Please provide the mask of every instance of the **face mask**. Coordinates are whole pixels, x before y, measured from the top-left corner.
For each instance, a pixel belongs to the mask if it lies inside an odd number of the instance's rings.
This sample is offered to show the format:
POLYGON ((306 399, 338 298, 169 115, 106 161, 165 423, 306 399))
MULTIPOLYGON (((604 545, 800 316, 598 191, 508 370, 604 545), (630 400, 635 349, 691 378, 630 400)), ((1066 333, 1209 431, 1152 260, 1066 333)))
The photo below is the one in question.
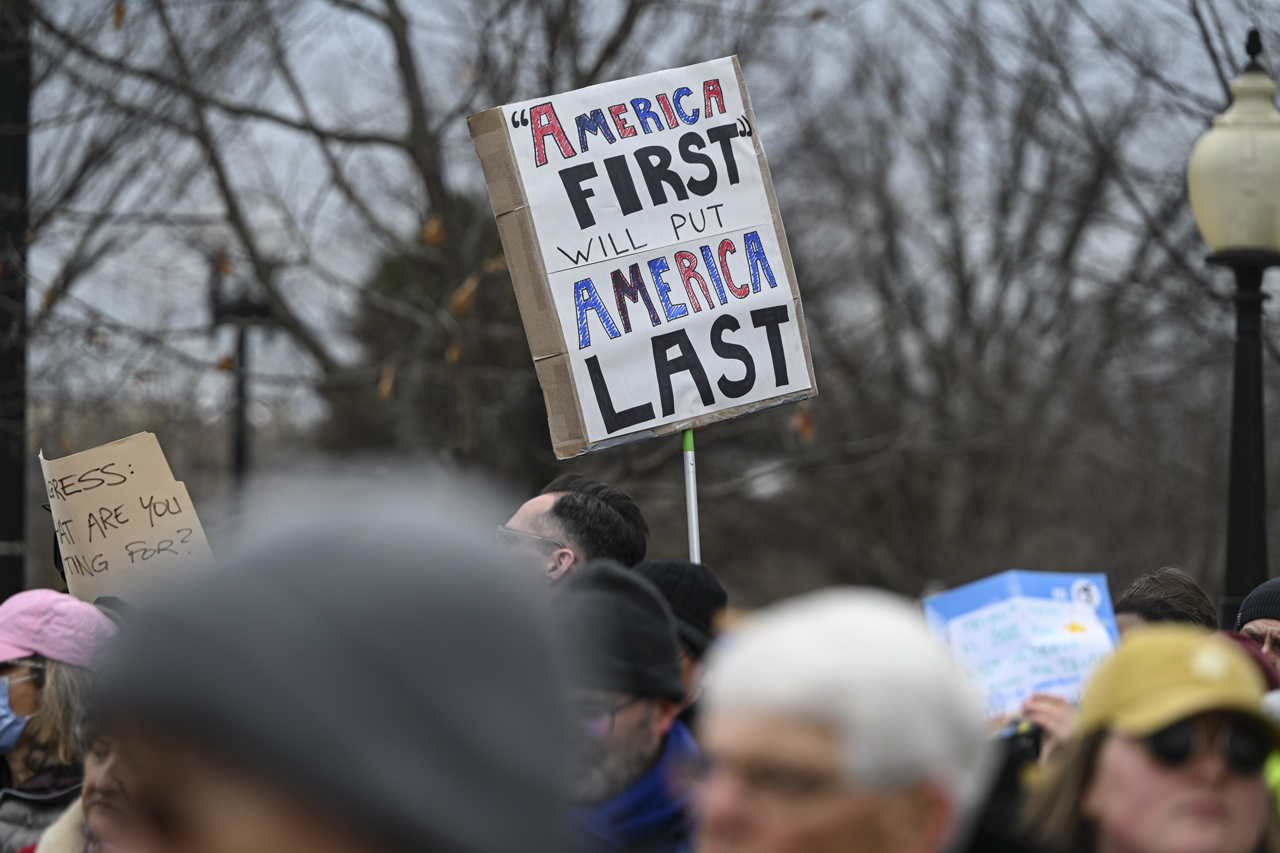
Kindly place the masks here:
POLYGON ((33 679, 34 675, 15 679, 10 679, 6 677, 0 677, 0 682, 3 682, 4 688, 0 693, 0 740, 0 755, 10 755, 15 748, 29 718, 18 716, 10 706, 10 687, 14 684, 33 679))

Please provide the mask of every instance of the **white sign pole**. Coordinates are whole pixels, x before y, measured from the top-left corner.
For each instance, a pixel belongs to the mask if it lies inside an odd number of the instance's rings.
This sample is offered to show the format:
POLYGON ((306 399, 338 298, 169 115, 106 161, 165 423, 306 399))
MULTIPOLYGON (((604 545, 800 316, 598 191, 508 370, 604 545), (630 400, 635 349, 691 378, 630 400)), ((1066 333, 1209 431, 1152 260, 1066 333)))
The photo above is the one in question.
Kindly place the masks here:
POLYGON ((697 500, 696 466, 694 448, 693 429, 684 429, 683 434, 683 449, 689 547, 689 561, 696 563, 701 563, 700 533, 697 500))

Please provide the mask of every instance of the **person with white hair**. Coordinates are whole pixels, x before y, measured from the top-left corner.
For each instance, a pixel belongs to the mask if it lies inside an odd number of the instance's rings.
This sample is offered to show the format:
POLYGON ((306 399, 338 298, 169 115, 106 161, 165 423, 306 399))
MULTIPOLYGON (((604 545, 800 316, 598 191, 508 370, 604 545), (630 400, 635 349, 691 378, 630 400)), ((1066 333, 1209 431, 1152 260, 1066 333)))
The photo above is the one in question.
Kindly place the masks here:
POLYGON ((838 850, 874 853, 938 853, 962 844, 983 803, 996 763, 982 706, 945 650, 930 636, 919 609, 903 598, 879 590, 846 588, 813 593, 766 608, 743 623, 713 651, 708 670, 701 740, 708 766, 699 798, 702 853, 809 853, 838 850))

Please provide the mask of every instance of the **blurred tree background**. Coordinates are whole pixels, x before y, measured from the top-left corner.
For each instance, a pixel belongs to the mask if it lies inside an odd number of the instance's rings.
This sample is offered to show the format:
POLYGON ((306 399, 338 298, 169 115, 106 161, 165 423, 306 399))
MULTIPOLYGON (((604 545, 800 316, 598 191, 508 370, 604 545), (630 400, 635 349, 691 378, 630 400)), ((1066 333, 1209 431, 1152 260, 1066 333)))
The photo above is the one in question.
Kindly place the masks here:
MULTIPOLYGON (((744 606, 830 582, 874 583, 916 595, 931 581, 952 584, 1007 568, 1108 571, 1115 589, 1140 572, 1178 562, 1216 592, 1222 571, 1232 335, 1230 283, 1207 268, 1185 196, 1184 166, 1193 140, 1226 105, 1249 25, 1280 44, 1280 12, 1233 0, 1093 2, 1089 0, 872 0, 859 4, 798 0, 96 0, 80 3, 35 2, 30 31, 35 63, 30 276, 31 446, 57 456, 150 428, 203 507, 226 496, 232 384, 231 329, 212 329, 208 290, 211 275, 270 303, 272 328, 252 332, 254 459, 261 476, 337 465, 393 468, 417 459, 463 466, 527 494, 563 470, 579 470, 631 490, 654 525, 652 556, 682 556, 685 528, 678 436, 627 446, 559 464, 551 454, 543 406, 465 117, 494 105, 729 54, 740 56, 766 146, 800 280, 821 397, 704 429, 698 437, 705 556, 744 606)), ((33 512, 31 581, 48 581, 48 521, 33 512)), ((1272 363, 1268 383, 1272 437, 1280 374, 1272 363)), ((1274 363, 1280 340, 1272 323, 1266 348, 1274 363)))

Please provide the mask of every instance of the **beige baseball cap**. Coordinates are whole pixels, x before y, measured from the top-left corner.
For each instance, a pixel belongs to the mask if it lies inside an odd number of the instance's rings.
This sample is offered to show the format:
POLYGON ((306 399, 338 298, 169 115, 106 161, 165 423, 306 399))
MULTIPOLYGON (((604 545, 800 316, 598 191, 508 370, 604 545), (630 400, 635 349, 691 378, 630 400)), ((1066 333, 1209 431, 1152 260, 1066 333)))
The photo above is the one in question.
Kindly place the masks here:
POLYGON ((1098 668, 1083 696, 1078 732, 1083 736, 1103 729, 1142 738, 1176 722, 1209 711, 1233 711, 1253 717, 1265 725, 1276 743, 1280 743, 1280 733, 1262 713, 1261 702, 1266 686, 1255 662, 1228 638, 1197 627, 1167 623, 1139 628, 1127 633, 1115 654, 1098 668))

